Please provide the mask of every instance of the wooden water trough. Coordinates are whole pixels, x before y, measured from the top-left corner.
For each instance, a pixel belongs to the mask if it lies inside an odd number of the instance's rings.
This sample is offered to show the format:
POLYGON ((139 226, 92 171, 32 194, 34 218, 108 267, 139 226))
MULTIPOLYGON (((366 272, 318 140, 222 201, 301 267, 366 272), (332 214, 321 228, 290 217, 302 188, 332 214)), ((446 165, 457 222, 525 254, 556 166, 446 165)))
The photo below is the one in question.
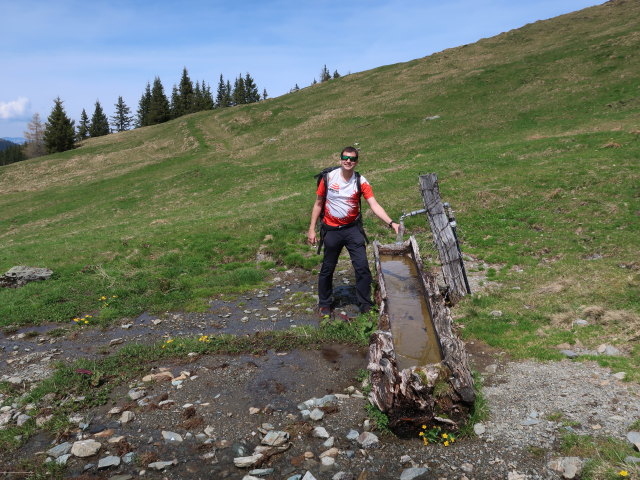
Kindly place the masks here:
POLYGON ((439 425, 453 431, 466 420, 475 400, 473 381, 464 344, 454 331, 451 313, 434 275, 424 271, 419 249, 414 237, 410 237, 406 242, 384 245, 374 242, 373 247, 378 283, 376 297, 380 312, 377 330, 371 335, 368 358, 371 386, 369 401, 389 417, 389 426, 396 434, 412 436, 424 425, 439 425))

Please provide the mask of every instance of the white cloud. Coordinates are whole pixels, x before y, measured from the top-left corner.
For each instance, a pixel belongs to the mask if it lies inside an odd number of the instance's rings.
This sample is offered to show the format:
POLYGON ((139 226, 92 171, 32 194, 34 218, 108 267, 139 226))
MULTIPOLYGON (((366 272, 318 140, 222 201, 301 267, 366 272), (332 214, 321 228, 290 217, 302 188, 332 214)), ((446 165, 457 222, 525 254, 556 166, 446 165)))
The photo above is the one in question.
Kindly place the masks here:
POLYGON ((28 98, 24 97, 19 97, 18 99, 13 101, 5 102, 0 101, 0 119, 9 119, 20 118, 24 117, 28 110, 30 102, 28 98))

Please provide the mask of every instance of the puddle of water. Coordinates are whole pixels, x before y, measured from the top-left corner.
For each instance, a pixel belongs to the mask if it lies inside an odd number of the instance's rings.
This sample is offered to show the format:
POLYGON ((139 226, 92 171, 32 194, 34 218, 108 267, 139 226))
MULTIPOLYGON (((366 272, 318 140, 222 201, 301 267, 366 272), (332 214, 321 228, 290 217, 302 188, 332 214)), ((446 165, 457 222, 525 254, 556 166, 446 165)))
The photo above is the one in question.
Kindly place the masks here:
POLYGON ((398 366, 401 369, 440 362, 442 358, 440 348, 416 266, 410 255, 380 255, 380 261, 387 295, 389 320, 393 337, 398 366))

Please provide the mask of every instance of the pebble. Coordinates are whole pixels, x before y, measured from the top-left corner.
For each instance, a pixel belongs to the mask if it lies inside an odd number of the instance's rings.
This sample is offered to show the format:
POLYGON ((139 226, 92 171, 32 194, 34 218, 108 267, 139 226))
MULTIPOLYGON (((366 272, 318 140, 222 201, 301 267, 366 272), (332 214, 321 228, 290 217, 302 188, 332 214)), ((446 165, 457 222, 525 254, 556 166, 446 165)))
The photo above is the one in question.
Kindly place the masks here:
POLYGON ((181 435, 177 433, 169 431, 163 431, 161 432, 163 439, 167 442, 177 442, 179 443, 183 441, 183 439, 181 435))
POLYGON ((379 439, 376 435, 370 432, 364 432, 359 435, 357 440, 360 445, 364 448, 372 448, 376 447, 379 443, 379 439))
POLYGON ((120 457, 118 456, 108 456, 99 460, 97 469, 104 469, 112 467, 116 467, 120 465, 121 461, 120 457))
POLYGON ((428 479, 429 474, 428 468, 422 467, 411 467, 403 470, 400 476, 400 480, 428 479))
POLYGON ((490 315, 496 317, 501 317, 503 314, 503 312, 499 310, 495 310, 490 312, 490 315))
POLYGON ((317 438, 328 439, 330 436, 327 431, 324 427, 318 426, 313 429, 313 437, 317 438))
POLYGON ((289 439, 289 433, 282 431, 269 431, 262 440, 262 445, 275 446, 280 446, 286 443, 289 439))
MULTIPOLYGON (((162 470, 172 465, 177 465, 177 460, 173 459, 175 460, 169 461, 159 461, 150 463, 147 467, 151 469, 158 470, 162 470)), ((142 472, 139 473, 142 474, 142 472)))
POLYGON ((358 439, 358 438, 360 434, 355 430, 351 429, 346 436, 347 439, 352 441, 358 439))
POLYGON ((324 412, 317 408, 315 408, 310 412, 309 417, 312 420, 317 421, 321 420, 324 416, 324 412))
POLYGON ((48 455, 52 457, 57 458, 70 452, 72 445, 70 442, 65 442, 63 443, 58 445, 50 449, 46 452, 47 454, 48 455))
POLYGON ((119 420, 121 424, 125 424, 130 422, 131 421, 135 418, 135 414, 133 412, 129 411, 124 411, 121 415, 120 420, 119 420))
POLYGON ((304 476, 303 476, 301 480, 317 480, 315 476, 309 471, 307 471, 304 476))
POLYGON ((631 432, 628 432, 626 438, 627 436, 628 441, 634 445, 636 449, 640 450, 640 432, 634 431, 629 431, 631 432))
POLYGON ((71 455, 72 454, 68 453, 63 455, 62 455, 57 458, 56 459, 56 463, 59 465, 66 465, 71 455))
POLYGON ((94 440, 90 439, 88 440, 84 440, 78 441, 73 443, 71 450, 71 452, 74 456, 83 458, 91 456, 96 454, 101 448, 101 444, 94 440))
POLYGON ((486 428, 484 424, 480 423, 475 423, 473 429, 474 427, 474 433, 479 436, 480 435, 484 434, 486 432, 486 428))

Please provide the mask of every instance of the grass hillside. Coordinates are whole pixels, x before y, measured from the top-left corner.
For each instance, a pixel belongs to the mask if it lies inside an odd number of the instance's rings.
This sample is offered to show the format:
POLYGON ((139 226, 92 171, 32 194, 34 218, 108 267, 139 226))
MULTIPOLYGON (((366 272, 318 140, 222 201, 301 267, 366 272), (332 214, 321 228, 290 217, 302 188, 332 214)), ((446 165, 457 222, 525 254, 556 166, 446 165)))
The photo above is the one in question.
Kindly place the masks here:
MULTIPOLYGON (((431 56, 343 77, 262 103, 191 115, 157 126, 91 139, 72 151, 0 167, 0 272, 20 264, 54 269, 54 279, 15 290, 0 290, 0 324, 9 325, 68 322, 75 316, 91 314, 105 321, 150 311, 206 309, 208 296, 258 284, 273 263, 256 264, 255 256, 267 233, 266 249, 279 265, 313 268, 320 260, 304 241, 314 194, 314 173, 335 162, 341 147, 357 143, 362 150, 359 170, 372 183, 376 197, 392 216, 421 207, 417 178, 420 173, 437 172, 443 196, 457 211, 465 251, 497 266, 487 273, 503 287, 488 295, 466 299, 459 308, 467 332, 518 354, 554 358, 550 345, 565 342, 592 345, 605 340, 627 349, 636 368, 640 362, 637 332, 640 327, 639 217, 640 95, 638 76, 640 69, 640 2, 620 0, 541 22, 431 56), (570 323, 578 317, 589 319, 590 326, 575 332, 570 323), (487 313, 499 309, 505 314, 497 319, 487 313), (113 301, 97 302, 104 295, 113 301)), ((390 232, 367 211, 366 225, 371 237, 393 242, 390 232)), ((424 218, 407 221, 409 233, 426 234, 424 218)))

